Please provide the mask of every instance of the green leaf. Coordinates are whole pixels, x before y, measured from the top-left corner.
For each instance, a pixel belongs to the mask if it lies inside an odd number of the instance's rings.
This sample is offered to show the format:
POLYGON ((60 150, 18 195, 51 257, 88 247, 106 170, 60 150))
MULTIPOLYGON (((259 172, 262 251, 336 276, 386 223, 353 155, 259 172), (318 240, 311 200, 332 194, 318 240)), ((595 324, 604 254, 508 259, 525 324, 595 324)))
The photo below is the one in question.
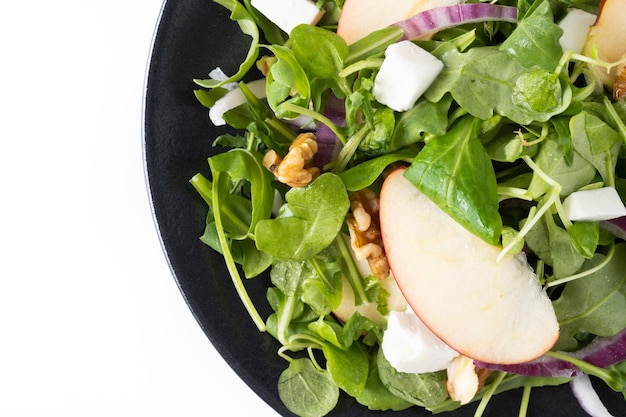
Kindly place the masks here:
POLYGON ((359 396, 356 399, 358 403, 367 407, 371 410, 386 410, 401 411, 413 406, 413 403, 405 400, 391 393, 384 385, 380 378, 377 365, 376 352, 372 358, 370 366, 370 372, 365 385, 359 396))
POLYGON ((473 48, 462 54, 455 48, 449 47, 440 49, 437 56, 446 64, 444 70, 425 93, 425 97, 431 101, 436 102, 449 92, 457 103, 470 114, 478 118, 485 120, 493 116, 494 112, 506 117, 519 124, 529 124, 535 121, 545 121, 565 110, 571 101, 571 90, 567 84, 561 85, 560 80, 547 71, 537 71, 530 75, 527 69, 514 59, 508 52, 500 50, 496 47, 483 47, 473 48), (551 86, 549 90, 541 91, 538 97, 524 93, 524 87, 533 86, 532 82, 551 86), (558 94, 560 87, 562 94, 558 94))
POLYGON ((339 72, 343 69, 344 61, 348 54, 348 47, 343 38, 331 31, 315 26, 302 24, 295 27, 290 34, 291 47, 296 58, 310 78, 333 79, 337 78, 339 72))
POLYGON ((622 142, 619 134, 603 121, 599 118, 587 112, 582 112, 570 118, 570 128, 574 149, 585 159, 597 169, 605 183, 609 185, 613 183, 615 174, 614 172, 622 142))
POLYGON ((408 154, 397 153, 393 154, 387 154, 368 160, 340 173, 339 176, 344 183, 348 191, 357 191, 368 187, 376 181, 388 166, 396 162, 403 161, 409 162, 414 158, 408 154))
POLYGON ((499 242, 502 223, 498 210, 498 193, 495 173, 490 158, 477 137, 478 122, 474 118, 466 117, 457 122, 447 134, 430 140, 416 157, 413 163, 405 172, 405 177, 448 214, 467 229, 490 244, 495 244, 499 242))
MULTIPOLYGON (((568 160, 555 136, 550 136, 540 144, 540 148, 534 160, 538 167, 553 180, 560 184, 561 188, 560 194, 564 196, 568 195, 584 186, 588 185, 593 179, 596 173, 596 169, 577 152, 573 151, 571 161, 568 160)), ((529 193, 535 198, 539 197, 552 189, 552 186, 546 183, 539 175, 535 173, 528 188, 529 193)))
POLYGON ((323 344, 323 350, 327 363, 327 369, 335 383, 343 390, 353 397, 359 396, 365 386, 369 372, 369 357, 367 353, 359 343, 353 343, 347 350, 341 349, 331 344, 323 344))
MULTIPOLYGON (((626 244, 620 244, 615 247, 615 251, 613 256, 605 267, 587 276, 566 284, 562 294, 553 304, 560 326, 561 336, 554 349, 559 350, 572 350, 578 348, 578 342, 575 337, 576 333, 585 332, 600 336, 612 336, 626 327, 626 244)), ((590 269, 604 261, 607 257, 601 254, 597 254, 583 265, 583 269, 590 269)))
POLYGON ((270 106, 279 118, 286 117, 297 117, 298 115, 280 109, 280 105, 284 100, 307 108, 311 95, 311 88, 309 80, 304 70, 296 58, 294 52, 290 49, 286 47, 278 45, 265 46, 275 55, 275 59, 270 68, 267 78, 267 99, 270 106))
MULTIPOLYGON (((270 218, 274 200, 274 190, 271 184, 273 179, 271 174, 262 164, 260 155, 244 149, 237 148, 211 157, 209 161, 212 171, 218 171, 227 173, 233 180, 246 181, 250 183, 251 189, 251 214, 248 230, 252 232, 260 220, 270 218)), ((230 194, 226 191, 223 197, 227 201, 230 194)), ((233 209, 239 204, 232 204, 233 209)))
POLYGON ((257 225, 255 232, 257 247, 262 250, 279 259, 305 260, 318 253, 331 243, 341 228, 346 214, 350 205, 346 189, 340 178, 330 173, 326 173, 317 178, 312 184, 302 188, 293 188, 286 193, 287 206, 292 215, 287 217, 261 220, 257 225))
POLYGON ((438 405, 448 398, 448 394, 446 386, 447 377, 445 371, 420 374, 399 372, 387 361, 381 349, 380 349, 377 356, 377 365, 380 378, 383 383, 388 390, 395 395, 407 401, 422 407, 433 407, 438 405))
POLYGON ((552 217, 544 217, 550 221, 547 221, 548 227, 549 245, 554 276, 557 278, 563 278, 575 274, 581 267, 586 259, 580 253, 575 246, 570 233, 564 229, 556 225, 552 217))
POLYGON ((433 103, 424 99, 418 101, 416 105, 409 110, 400 114, 396 122, 396 126, 387 148, 387 152, 395 151, 403 147, 414 144, 423 140, 427 134, 434 135, 441 135, 445 134, 449 123, 448 114, 452 101, 452 96, 446 95, 440 101, 433 103))
POLYGON ((194 82, 200 86, 210 89, 241 80, 243 77, 254 65, 258 56, 259 46, 259 31, 255 20, 241 3, 235 0, 214 0, 214 2, 219 4, 231 11, 230 19, 236 21, 243 33, 248 35, 252 38, 249 50, 244 60, 240 65, 238 71, 232 76, 222 81, 210 79, 195 79, 194 82))
POLYGON ((529 69, 533 67, 538 66, 548 72, 553 72, 557 66, 562 55, 563 51, 559 41, 563 31, 554 21, 549 1, 543 1, 539 6, 534 9, 530 15, 522 19, 509 37, 501 44, 500 48, 511 54, 520 64, 529 69))
POLYGON ((396 26, 390 26, 370 33, 359 40, 349 45, 349 53, 345 60, 345 64, 346 66, 373 56, 378 56, 383 54, 387 47, 401 39, 404 34, 403 30, 396 26))
POLYGON ((326 371, 316 369, 312 362, 308 359, 294 359, 286 370, 281 373, 278 383, 278 388, 279 396, 287 409, 301 417, 317 417, 326 415, 336 406, 339 396, 339 389, 330 376, 326 371))
POLYGON ((594 254, 599 243, 600 235, 599 222, 576 222, 567 230, 570 235, 573 244, 577 251, 585 258, 590 259, 594 254))

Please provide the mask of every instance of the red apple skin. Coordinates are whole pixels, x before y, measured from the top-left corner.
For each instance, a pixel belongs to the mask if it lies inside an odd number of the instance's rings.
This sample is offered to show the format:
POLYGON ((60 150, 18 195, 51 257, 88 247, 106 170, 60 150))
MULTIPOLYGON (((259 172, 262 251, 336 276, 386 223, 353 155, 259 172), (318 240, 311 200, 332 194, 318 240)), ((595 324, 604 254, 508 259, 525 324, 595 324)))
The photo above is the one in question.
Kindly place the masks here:
POLYGON ((523 255, 505 257, 498 265, 495 261, 502 248, 489 245, 462 227, 413 186, 403 175, 404 169, 400 168, 393 171, 384 181, 380 198, 380 222, 385 251, 395 279, 410 307, 433 332, 459 353, 479 361, 503 364, 523 363, 541 356, 553 346, 559 335, 559 328, 552 304, 523 255))

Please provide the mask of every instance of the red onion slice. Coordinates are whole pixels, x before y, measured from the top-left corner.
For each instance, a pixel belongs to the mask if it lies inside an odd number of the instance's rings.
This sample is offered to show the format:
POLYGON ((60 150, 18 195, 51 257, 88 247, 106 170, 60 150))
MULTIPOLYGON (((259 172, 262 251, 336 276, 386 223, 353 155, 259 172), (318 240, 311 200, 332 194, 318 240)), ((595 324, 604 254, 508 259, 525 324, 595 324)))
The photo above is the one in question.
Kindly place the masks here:
POLYGON ((574 396, 577 400, 582 408, 592 417, 613 417, 606 408, 591 384, 590 378, 586 375, 581 375, 574 378, 570 383, 570 387, 574 396))
POLYGON ((503 21, 513 23, 517 23, 517 7, 497 5, 488 3, 473 3, 471 4, 459 4, 448 6, 437 7, 420 12, 406 20, 398 22, 392 25, 402 28, 405 34, 403 39, 413 40, 428 39, 436 32, 463 24, 490 21, 503 21))
MULTIPOLYGON (((316 134, 318 150, 314 157, 314 164, 321 167, 335 160, 342 146, 340 141, 332 130, 323 123, 318 123, 316 134)), ((324 108, 323 115, 336 125, 341 126, 345 126, 345 106, 344 101, 337 98, 332 95, 328 99, 324 108)))
MULTIPOLYGON (((527 376, 548 377, 572 377, 584 374, 578 367, 564 360, 559 359, 546 356, 543 356, 535 360, 520 364, 505 365, 499 364, 493 364, 475 361, 476 366, 482 368, 503 371, 527 376)), ((576 352, 566 353, 573 357, 582 360, 596 366, 603 368, 610 366, 622 361, 626 360, 626 328, 613 337, 600 337, 584 348, 576 352)))

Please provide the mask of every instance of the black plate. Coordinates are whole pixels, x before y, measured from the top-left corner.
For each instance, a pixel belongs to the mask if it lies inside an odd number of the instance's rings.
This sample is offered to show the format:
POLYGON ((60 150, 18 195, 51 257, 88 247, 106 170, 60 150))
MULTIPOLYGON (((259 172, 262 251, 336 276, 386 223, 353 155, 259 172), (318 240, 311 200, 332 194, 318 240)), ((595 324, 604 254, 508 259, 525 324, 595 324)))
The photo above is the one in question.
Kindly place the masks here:
MULTIPOLYGON (((200 171, 208 176, 206 158, 217 150, 211 146, 213 138, 226 130, 213 127, 208 118, 208 112, 197 103, 193 94, 195 86, 191 79, 206 77, 210 70, 220 65, 227 74, 234 73, 247 50, 248 39, 229 18, 229 11, 209 0, 178 0, 165 2, 156 33, 148 71, 145 101, 145 115, 144 150, 147 179, 157 226, 170 267, 184 297, 200 326, 228 364, 261 398, 282 415, 290 416, 278 397, 276 382, 287 363, 276 355, 279 345, 270 335, 258 332, 238 298, 221 257, 200 242, 199 237, 203 231, 207 207, 187 180, 200 171)), ((528 416, 573 417, 586 416, 573 397, 568 386, 532 390, 528 416)), ((522 391, 518 390, 493 397, 484 417, 517 416, 522 391)), ((390 413, 369 411, 344 395, 330 416, 389 416, 390 413)), ((267 317, 269 310, 264 296, 268 277, 261 277, 245 282, 263 317, 267 317)), ((601 386, 607 405, 616 416, 624 414, 624 402, 620 395, 610 394, 601 386)), ((431 414, 414 406, 409 410, 390 414, 397 417, 419 417, 431 414)), ((444 416, 473 417, 475 404, 444 416)))

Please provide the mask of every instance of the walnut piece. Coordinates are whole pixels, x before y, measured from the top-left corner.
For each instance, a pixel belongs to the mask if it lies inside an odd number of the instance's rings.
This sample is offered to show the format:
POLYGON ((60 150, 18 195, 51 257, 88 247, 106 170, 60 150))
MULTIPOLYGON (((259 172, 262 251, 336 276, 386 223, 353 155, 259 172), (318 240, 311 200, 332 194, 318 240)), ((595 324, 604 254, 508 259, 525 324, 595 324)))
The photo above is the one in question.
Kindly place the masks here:
POLYGON ((351 240, 351 245, 358 260, 367 260, 368 264, 373 275, 379 279, 384 279, 389 276, 390 270, 384 249, 380 230, 379 215, 379 200, 375 193, 367 188, 350 194, 350 199, 351 211, 347 216, 347 222, 351 240))
POLYGON ((626 98, 626 63, 622 63, 617 67, 616 78, 615 82, 613 86, 613 96, 614 100, 618 101, 622 99, 626 98))
POLYGON ((476 367, 471 359, 463 355, 460 355, 453 359, 447 369, 447 390, 452 400, 458 401, 462 404, 466 404, 471 401, 477 392, 484 387, 485 382, 493 371, 476 367))
POLYGON ((303 187, 307 185, 320 175, 320 168, 313 166, 313 158, 318 149, 315 135, 309 132, 298 135, 291 145, 287 154, 282 159, 275 151, 271 150, 263 157, 263 165, 275 175, 277 180, 294 188, 303 187))

